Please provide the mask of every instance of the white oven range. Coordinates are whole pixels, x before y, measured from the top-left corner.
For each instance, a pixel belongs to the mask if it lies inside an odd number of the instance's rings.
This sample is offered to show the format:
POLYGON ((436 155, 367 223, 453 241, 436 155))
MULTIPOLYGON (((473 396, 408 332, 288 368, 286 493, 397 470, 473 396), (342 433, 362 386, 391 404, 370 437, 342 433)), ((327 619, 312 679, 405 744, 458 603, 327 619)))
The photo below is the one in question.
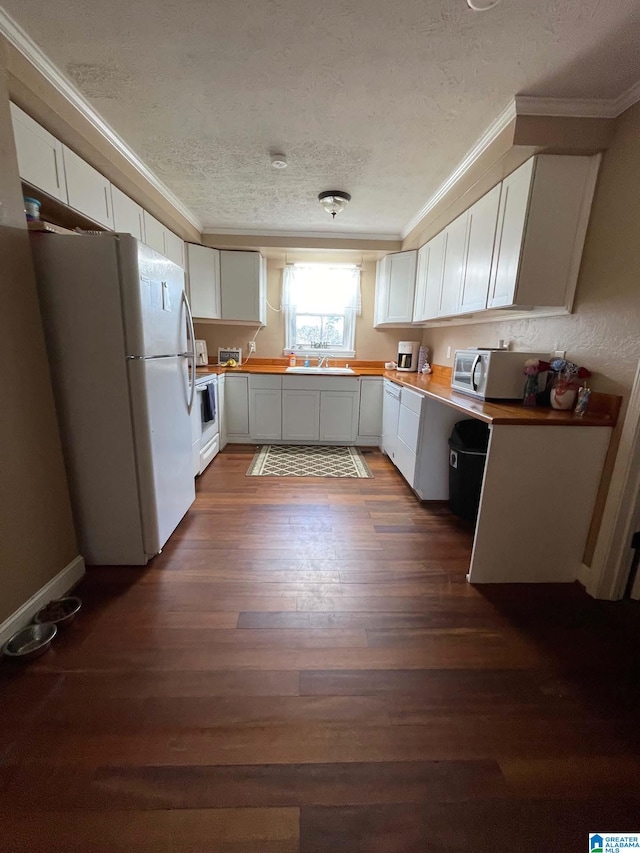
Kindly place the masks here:
POLYGON ((201 475, 219 451, 219 405, 217 383, 217 376, 213 374, 196 376, 196 400, 193 408, 192 419, 193 461, 194 476, 201 475), (215 407, 207 404, 211 399, 210 389, 212 385, 215 407))

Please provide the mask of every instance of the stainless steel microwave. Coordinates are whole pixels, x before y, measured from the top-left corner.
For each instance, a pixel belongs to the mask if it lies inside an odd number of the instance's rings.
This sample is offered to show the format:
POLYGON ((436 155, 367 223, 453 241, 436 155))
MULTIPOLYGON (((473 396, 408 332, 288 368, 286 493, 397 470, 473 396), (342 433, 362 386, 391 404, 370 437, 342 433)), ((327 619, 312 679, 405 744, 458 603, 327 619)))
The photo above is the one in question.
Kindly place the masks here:
MULTIPOLYGON (((506 350, 476 348, 455 351, 451 382, 452 389, 486 400, 522 399, 525 383, 524 366, 526 360, 534 358, 549 360, 549 353, 531 352, 517 352, 506 350)), ((540 383, 544 381, 545 374, 540 374, 540 383)))

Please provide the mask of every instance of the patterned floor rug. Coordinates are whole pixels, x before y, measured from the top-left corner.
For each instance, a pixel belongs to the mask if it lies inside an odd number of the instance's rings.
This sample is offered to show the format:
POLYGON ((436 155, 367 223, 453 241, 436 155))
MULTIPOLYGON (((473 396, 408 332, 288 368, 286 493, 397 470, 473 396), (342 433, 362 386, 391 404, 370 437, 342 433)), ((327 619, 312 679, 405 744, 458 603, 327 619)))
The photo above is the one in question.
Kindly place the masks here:
POLYGON ((369 478, 373 477, 360 451, 356 447, 338 446, 313 446, 267 445, 258 449, 247 472, 247 476, 304 477, 349 478, 369 478))

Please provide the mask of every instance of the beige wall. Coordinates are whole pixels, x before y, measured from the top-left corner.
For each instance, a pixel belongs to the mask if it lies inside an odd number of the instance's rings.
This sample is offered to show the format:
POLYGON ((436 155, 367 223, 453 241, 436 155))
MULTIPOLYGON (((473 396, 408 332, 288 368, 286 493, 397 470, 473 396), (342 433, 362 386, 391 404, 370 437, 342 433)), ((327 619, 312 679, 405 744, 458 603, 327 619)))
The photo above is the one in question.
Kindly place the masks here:
MULTIPOLYGON (((419 340, 422 332, 418 329, 403 329, 379 330, 373 329, 375 278, 375 261, 363 261, 362 266, 361 282, 362 300, 362 314, 357 320, 355 341, 356 359, 382 361, 395 359, 397 354, 397 341, 402 340, 419 340)), ((282 358, 285 344, 284 318, 280 312, 272 309, 280 307, 282 276, 285 259, 279 258, 268 258, 268 301, 273 308, 268 307, 266 327, 260 330, 256 339, 256 356, 262 358, 282 358)), ((217 348, 224 346, 242 346, 244 358, 248 352, 248 343, 255 335, 256 327, 230 325, 195 323, 196 336, 207 341, 210 358, 217 359, 217 348)), ((313 261, 352 263, 361 263, 362 256, 359 252, 353 255, 342 253, 338 256, 333 256, 329 253, 304 255, 304 260, 313 261)), ((287 253, 287 261, 303 260, 303 256, 287 253)))
POLYGON ((448 345, 453 349, 468 346, 496 346, 499 339, 510 340, 514 349, 522 350, 544 350, 566 349, 568 357, 596 372, 591 383, 595 389, 628 397, 640 356, 640 104, 636 104, 618 119, 610 148, 604 154, 583 255, 573 314, 556 318, 518 320, 424 330, 423 342, 433 350, 432 361, 450 366, 451 360, 446 354, 448 345))
POLYGON ((0 42, 0 257, 2 261, 0 284, 3 309, 0 313, 0 369, 2 377, 2 413, 0 425, 0 623, 4 620, 78 555, 55 415, 26 227, 10 118, 3 46, 0 42))

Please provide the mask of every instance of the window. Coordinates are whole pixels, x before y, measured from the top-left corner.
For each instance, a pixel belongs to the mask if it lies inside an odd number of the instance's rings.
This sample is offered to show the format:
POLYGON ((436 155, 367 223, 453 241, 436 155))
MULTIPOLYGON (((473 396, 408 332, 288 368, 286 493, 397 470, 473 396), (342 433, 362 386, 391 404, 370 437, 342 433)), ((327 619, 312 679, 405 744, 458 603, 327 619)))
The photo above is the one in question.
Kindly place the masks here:
POLYGON ((286 323, 285 350, 313 354, 323 351, 351 357, 355 356, 355 333, 356 317, 361 313, 360 290, 360 270, 354 265, 296 264, 286 266, 283 275, 283 287, 282 302, 286 323))

